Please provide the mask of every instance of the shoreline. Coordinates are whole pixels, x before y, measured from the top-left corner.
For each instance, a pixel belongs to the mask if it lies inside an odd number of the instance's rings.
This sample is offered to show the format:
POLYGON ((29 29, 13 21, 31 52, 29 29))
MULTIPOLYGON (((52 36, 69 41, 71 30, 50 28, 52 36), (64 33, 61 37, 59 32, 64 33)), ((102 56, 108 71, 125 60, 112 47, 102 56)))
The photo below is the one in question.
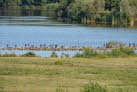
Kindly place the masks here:
MULTIPOLYGON (((105 46, 93 48, 91 47, 84 47, 74 46, 65 48, 64 46, 58 47, 48 47, 42 46, 40 47, 12 47, 0 48, 0 50, 14 50, 27 51, 82 51, 86 48, 90 48, 94 50, 111 50, 116 48, 120 48, 120 46, 112 47, 105 47, 105 46)), ((133 49, 133 50, 137 50, 137 46, 131 46, 129 47, 133 49)), ((130 46, 125 46, 128 47, 130 46)))

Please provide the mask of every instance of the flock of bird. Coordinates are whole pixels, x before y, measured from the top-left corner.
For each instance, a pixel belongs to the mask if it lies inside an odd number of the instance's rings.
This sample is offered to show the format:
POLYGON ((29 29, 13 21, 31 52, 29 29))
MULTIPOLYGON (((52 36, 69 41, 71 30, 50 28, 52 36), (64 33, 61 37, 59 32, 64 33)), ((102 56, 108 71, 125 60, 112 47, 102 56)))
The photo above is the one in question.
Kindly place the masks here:
MULTIPOLYGON (((83 46, 69 46, 71 47, 60 46, 55 44, 47 46, 45 45, 47 44, 40 44, 40 46, 36 46, 28 44, 26 44, 22 47, 18 47, 17 45, 13 46, 9 46, 9 44, 7 44, 5 48, 0 48, 2 50, 29 50, 44 51, 50 51, 48 50, 57 51, 70 51, 83 50, 85 48, 91 48, 93 47, 83 46)), ((112 49, 117 47, 119 46, 110 46, 106 43, 107 44, 102 45, 104 46, 93 48, 95 50, 103 50, 112 49)), ((130 43, 129 42, 128 47, 134 48, 132 49, 137 50, 137 44, 133 43, 132 44, 130 43)))

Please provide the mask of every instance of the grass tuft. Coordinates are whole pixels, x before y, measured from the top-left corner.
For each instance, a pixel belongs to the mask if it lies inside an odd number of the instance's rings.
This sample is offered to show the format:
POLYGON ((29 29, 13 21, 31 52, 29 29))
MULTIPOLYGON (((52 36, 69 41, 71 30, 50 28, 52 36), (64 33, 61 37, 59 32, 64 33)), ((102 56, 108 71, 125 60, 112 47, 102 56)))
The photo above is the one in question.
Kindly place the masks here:
POLYGON ((21 55, 21 57, 37 57, 37 55, 36 54, 32 52, 28 52, 28 53, 21 55))
POLYGON ((107 88, 104 87, 96 83, 95 84, 93 83, 88 83, 90 84, 85 85, 83 89, 82 88, 81 92, 108 92, 107 88))
POLYGON ((53 64, 58 65, 63 65, 65 63, 62 61, 57 61, 53 64))
POLYGON ((9 53, 11 54, 7 53, 4 53, 6 54, 1 55, 3 54, 0 54, 0 57, 16 57, 18 56, 14 53, 9 53))

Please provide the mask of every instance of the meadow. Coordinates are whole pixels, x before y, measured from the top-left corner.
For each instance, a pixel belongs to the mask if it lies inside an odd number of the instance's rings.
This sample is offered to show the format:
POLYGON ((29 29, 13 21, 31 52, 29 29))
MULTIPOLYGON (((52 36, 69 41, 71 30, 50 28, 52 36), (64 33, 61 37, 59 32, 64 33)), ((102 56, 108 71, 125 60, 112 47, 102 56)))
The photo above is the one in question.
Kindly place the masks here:
POLYGON ((93 83, 97 83, 102 86, 107 88, 108 92, 137 92, 137 57, 119 58, 93 59, 95 58, 53 58, 33 57, 0 57, 0 92, 80 92, 83 87, 87 84, 91 82, 93 83), (62 91, 57 91, 57 89, 61 89, 60 88, 64 90, 62 91))
POLYGON ((6 53, 4 54, 0 53, 0 92, 137 92, 137 53, 133 50, 137 49, 136 33, 137 15, 137 0, 0 0, 0 28, 1 26, 0 35, 0 40, 1 44, 0 47, 7 46, 2 50, 24 50, 24 47, 22 48, 25 45, 25 50, 50 50, 53 51, 50 57, 38 57, 35 53, 31 52, 21 55, 14 53, 6 53), (65 45, 58 48, 62 51, 67 50, 83 50, 83 52, 76 53, 72 58, 69 54, 64 53, 60 56, 54 51, 58 50, 57 45, 55 47, 54 44, 65 45), (94 43, 97 48, 86 47, 94 43), (64 46, 75 46, 70 49, 65 49, 64 46), (45 48, 49 43, 54 45, 49 45, 50 49, 45 48), (40 44, 40 48, 37 48, 38 44, 40 44), (42 44, 45 44, 44 49, 43 49, 42 44), (18 48, 18 43, 21 47, 21 48, 18 48), (114 41, 107 42, 110 40, 116 40, 114 41), (128 45, 122 42, 129 43, 128 45), (103 45, 103 47, 98 47, 98 45, 101 46, 103 45), (82 48, 78 49, 80 45, 82 48), (9 46, 13 45, 14 47, 9 46))

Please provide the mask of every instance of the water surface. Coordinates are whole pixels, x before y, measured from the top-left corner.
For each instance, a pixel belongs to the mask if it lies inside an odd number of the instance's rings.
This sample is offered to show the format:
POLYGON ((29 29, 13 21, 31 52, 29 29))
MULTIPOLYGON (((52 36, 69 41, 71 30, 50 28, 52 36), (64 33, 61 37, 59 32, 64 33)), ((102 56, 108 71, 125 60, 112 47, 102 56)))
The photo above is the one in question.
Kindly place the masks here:
POLYGON ((16 46, 21 47, 27 44, 28 44, 36 46, 40 46, 40 44, 45 44, 48 46, 52 44, 57 44, 60 46, 67 46, 65 47, 72 46, 89 46, 96 47, 101 46, 105 43, 111 40, 116 41, 120 41, 124 43, 136 43, 137 45, 137 28, 133 27, 128 28, 128 27, 116 27, 96 26, 91 26, 75 23, 70 22, 69 18, 64 20, 56 17, 54 12, 51 10, 35 10, 25 9, 21 9, 15 10, 17 9, 12 10, 6 9, 0 9, 0 48, 6 47, 6 45, 13 46, 18 45, 16 46))

